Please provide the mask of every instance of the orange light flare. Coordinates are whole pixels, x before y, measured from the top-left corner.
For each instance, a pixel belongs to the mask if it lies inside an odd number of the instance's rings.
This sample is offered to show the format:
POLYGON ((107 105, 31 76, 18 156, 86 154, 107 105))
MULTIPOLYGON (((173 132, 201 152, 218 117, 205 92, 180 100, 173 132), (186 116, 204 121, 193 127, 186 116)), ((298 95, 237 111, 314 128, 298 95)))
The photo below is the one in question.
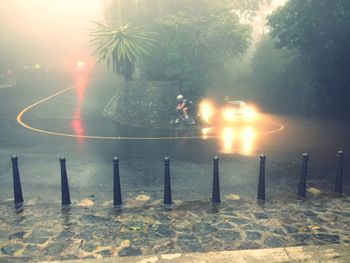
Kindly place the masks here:
POLYGON ((92 62, 85 58, 86 59, 79 59, 76 61, 75 61, 74 65, 71 66, 73 67, 72 69, 75 74, 89 74, 92 68, 92 62))
POLYGON ((84 125, 83 124, 81 111, 82 113, 82 107, 84 100, 86 90, 87 86, 88 77, 87 74, 77 74, 75 77, 75 83, 76 101, 76 105, 75 110, 72 117, 70 125, 75 135, 77 135, 77 139, 80 145, 82 145, 83 139, 81 136, 85 135, 84 125))
POLYGON ((85 62, 81 61, 77 61, 76 64, 76 68, 80 69, 84 69, 85 67, 85 62))
POLYGON ((77 108, 73 115, 73 117, 70 123, 70 125, 74 133, 77 137, 78 145, 81 147, 83 147, 83 143, 84 139, 85 138, 81 137, 85 135, 85 131, 81 117, 80 107, 79 109, 77 108))
POLYGON ((208 100, 204 100, 200 102, 199 107, 199 114, 203 121, 207 123, 210 123, 211 118, 214 114, 214 107, 212 102, 208 100))
POLYGON ((79 108, 81 107, 81 103, 83 102, 87 85, 88 77, 87 75, 82 75, 78 74, 75 78, 75 88, 77 99, 77 107, 75 108, 79 108))
POLYGON ((254 150, 254 143, 256 136, 256 132, 253 128, 249 127, 246 127, 242 129, 240 138, 241 140, 241 151, 240 149, 241 154, 245 155, 250 156, 253 154, 254 150))
POLYGON ((94 66, 95 62, 94 59, 88 54, 82 53, 80 54, 68 54, 67 57, 63 58, 61 62, 64 70, 69 73, 74 75, 81 74, 89 74, 92 70, 94 66))
POLYGON ((79 111, 76 111, 74 114, 73 119, 71 121, 71 126, 75 134, 75 135, 79 136, 83 136, 84 134, 84 128, 81 120, 81 116, 79 111))

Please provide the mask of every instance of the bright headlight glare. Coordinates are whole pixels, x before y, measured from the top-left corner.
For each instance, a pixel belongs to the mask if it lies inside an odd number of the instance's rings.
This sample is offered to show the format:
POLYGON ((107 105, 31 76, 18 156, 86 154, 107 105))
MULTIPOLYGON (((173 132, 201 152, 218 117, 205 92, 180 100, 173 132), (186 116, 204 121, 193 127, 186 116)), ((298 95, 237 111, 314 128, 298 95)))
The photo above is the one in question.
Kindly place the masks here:
POLYGON ((200 114, 203 120, 207 122, 209 121, 213 113, 213 110, 211 104, 208 102, 205 101, 200 104, 200 114))
POLYGON ((247 108, 244 113, 246 119, 249 120, 254 120, 256 117, 256 113, 254 109, 252 108, 247 108))
POLYGON ((224 111, 224 118, 227 120, 233 120, 234 118, 234 114, 233 110, 227 109, 225 110, 224 111))

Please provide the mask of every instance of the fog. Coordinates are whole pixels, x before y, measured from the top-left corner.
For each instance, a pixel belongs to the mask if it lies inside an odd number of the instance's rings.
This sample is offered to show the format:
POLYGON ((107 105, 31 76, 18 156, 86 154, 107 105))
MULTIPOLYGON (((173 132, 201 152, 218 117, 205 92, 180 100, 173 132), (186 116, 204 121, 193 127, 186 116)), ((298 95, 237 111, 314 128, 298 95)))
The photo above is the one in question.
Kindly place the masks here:
POLYGON ((269 29, 267 25, 267 16, 271 14, 276 10, 284 5, 289 0, 273 0, 260 3, 259 8, 254 16, 248 19, 241 17, 241 23, 251 25, 251 42, 249 47, 245 53, 238 58, 233 59, 224 64, 223 70, 217 72, 213 72, 212 76, 211 76, 215 85, 213 88, 207 90, 206 95, 208 97, 215 98, 220 101, 227 97, 231 97, 239 99, 244 99, 249 101, 254 96, 250 87, 254 73, 251 66, 253 57, 262 38, 262 37, 268 33, 269 29))
POLYGON ((1 38, 2 52, 1 50, 2 60, 6 60, 10 63, 37 63, 62 65, 68 60, 72 60, 84 57, 89 57, 87 28, 91 28, 91 20, 96 20, 100 19, 105 1, 97 0, 29 0, 3 0, 1 3, 0 14, 1 38))
MULTIPOLYGON (((272 111, 280 111, 313 115, 340 114, 346 116, 350 109, 346 99, 350 97, 348 90, 348 54, 347 49, 349 41, 347 30, 349 23, 346 16, 349 12, 348 7, 340 1, 337 5, 328 5, 327 1, 304 1, 272 0, 227 1, 193 0, 164 1, 154 0, 117 1, 107 0, 3 0, 0 9, 0 68, 3 73, 9 68, 20 68, 28 64, 41 64, 53 68, 66 68, 80 60, 93 63, 97 59, 101 59, 101 53, 92 58, 92 48, 89 48, 89 30, 99 30, 91 21, 99 21, 112 26, 120 25, 145 26, 153 34, 151 56, 133 61, 132 70, 122 77, 131 80, 137 75, 149 81, 175 81, 179 83, 181 92, 195 99, 205 96, 221 99, 228 96, 250 101, 270 107, 272 111), (329 20, 330 26, 324 29, 323 22, 329 20), (322 34, 312 35, 322 30, 322 34), (320 63, 320 57, 325 60, 320 63), (303 33, 306 29, 311 32, 303 33)), ((97 38, 97 42, 103 43, 102 38, 97 38)), ((148 43, 138 43, 147 47, 148 43)), ((112 60, 108 58, 104 62, 112 60)))
MULTIPOLYGON (((62 66, 75 60, 91 58, 91 52, 88 48, 89 39, 87 30, 95 27, 90 21, 96 21, 103 20, 103 13, 105 9, 111 2, 107 0, 37 0, 25 1, 27 0, 5 0, 1 2, 0 17, 1 33, 0 37, 2 48, 0 55, 3 63, 10 65, 14 64, 39 63, 51 65, 62 66)), ((278 6, 285 2, 285 0, 274 0, 270 4, 261 6, 257 16, 252 20, 246 21, 242 21, 242 23, 248 23, 253 26, 252 37, 255 44, 259 39, 264 29, 265 20, 265 16, 278 6)), ((242 59, 244 66, 249 60, 253 49, 252 47, 242 59)))

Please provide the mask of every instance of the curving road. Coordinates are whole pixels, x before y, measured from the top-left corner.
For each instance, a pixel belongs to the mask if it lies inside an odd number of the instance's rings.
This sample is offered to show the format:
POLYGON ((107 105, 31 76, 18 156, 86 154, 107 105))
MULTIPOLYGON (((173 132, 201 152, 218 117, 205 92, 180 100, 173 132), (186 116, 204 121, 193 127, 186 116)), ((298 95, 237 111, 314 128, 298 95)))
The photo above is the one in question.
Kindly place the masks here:
MULTIPOLYGON (((12 198, 12 176, 10 156, 15 154, 19 156, 20 170, 25 199, 39 197, 42 202, 60 200, 60 192, 59 157, 66 156, 72 199, 80 199, 92 195, 98 203, 111 199, 112 161, 113 156, 118 156, 120 160, 122 186, 124 195, 134 195, 143 191, 157 198, 162 198, 163 176, 163 158, 168 155, 171 159, 173 198, 190 200, 195 199, 210 199, 212 176, 212 157, 218 154, 220 158, 220 180, 223 196, 230 193, 238 194, 245 198, 255 198, 257 185, 258 157, 261 152, 267 155, 267 198, 294 198, 300 166, 300 154, 307 151, 310 155, 310 182, 321 189, 331 189, 336 161, 336 152, 340 149, 347 151, 350 145, 348 136, 350 129, 348 124, 340 122, 316 120, 262 114, 260 120, 254 125, 238 127, 226 127, 201 132, 187 131, 175 134, 168 130, 155 130, 121 127, 102 116, 102 111, 118 87, 118 82, 114 76, 99 77, 82 75, 70 76, 61 74, 51 75, 40 74, 36 75, 23 75, 14 88, 0 89, 0 188, 0 201, 12 198)), ((348 175, 349 158, 346 156, 345 171, 348 175)))

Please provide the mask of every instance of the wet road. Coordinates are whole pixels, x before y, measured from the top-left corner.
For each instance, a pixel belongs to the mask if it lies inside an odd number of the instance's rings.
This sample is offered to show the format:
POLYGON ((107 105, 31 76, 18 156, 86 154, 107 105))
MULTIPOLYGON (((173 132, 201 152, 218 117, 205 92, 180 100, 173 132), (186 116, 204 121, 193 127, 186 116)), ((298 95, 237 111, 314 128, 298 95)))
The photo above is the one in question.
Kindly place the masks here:
MULTIPOLYGON (((121 181, 124 195, 143 192, 162 198, 163 176, 163 158, 168 155, 171 160, 173 198, 185 200, 200 199, 210 199, 212 178, 212 157, 217 154, 220 158, 220 180, 223 196, 230 193, 238 194, 245 198, 256 198, 259 153, 264 153, 267 157, 266 180, 267 198, 288 198, 294 196, 297 188, 300 165, 300 156, 304 151, 310 154, 310 182, 321 189, 332 189, 336 162, 336 154, 339 149, 348 151, 350 144, 349 136, 350 125, 343 122, 314 120, 262 114, 260 120, 254 125, 231 128, 223 127, 209 133, 208 138, 202 132, 186 131, 178 133, 168 130, 155 130, 121 127, 110 120, 102 116, 103 109, 118 88, 118 80, 112 75, 98 78, 86 84, 88 80, 97 76, 76 75, 72 77, 46 74, 38 75, 23 75, 14 88, 0 89, 0 200, 12 198, 12 174, 10 156, 15 154, 19 156, 21 179, 25 199, 40 197, 42 202, 60 200, 60 176, 59 157, 66 157, 72 200, 91 196, 95 196, 97 202, 109 200, 112 195, 112 158, 117 155, 120 159, 121 181), (15 118, 21 112, 22 126, 15 118), (99 138, 87 138, 83 136, 94 136, 99 138)), ((348 186, 349 159, 346 155, 345 169, 346 181, 348 186)))

